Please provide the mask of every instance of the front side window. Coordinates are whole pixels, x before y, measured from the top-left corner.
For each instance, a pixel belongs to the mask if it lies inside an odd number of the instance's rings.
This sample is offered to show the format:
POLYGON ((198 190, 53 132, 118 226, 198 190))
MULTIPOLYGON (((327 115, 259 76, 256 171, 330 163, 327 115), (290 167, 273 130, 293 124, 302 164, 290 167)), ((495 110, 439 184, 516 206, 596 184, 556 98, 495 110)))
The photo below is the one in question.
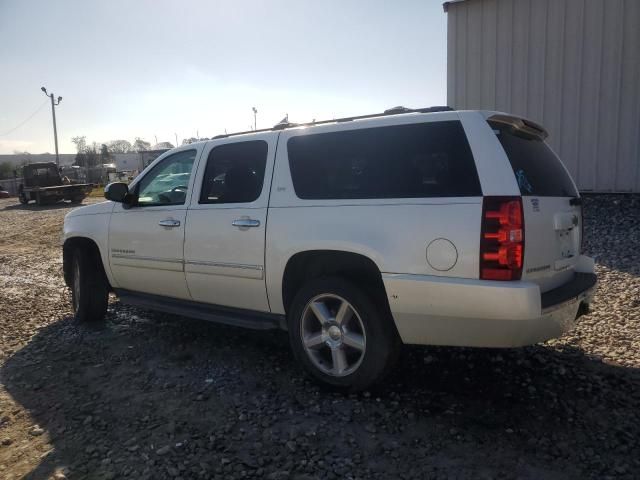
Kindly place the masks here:
POLYGON ((137 186, 138 206, 156 206, 181 205, 185 203, 191 173, 196 156, 196 150, 187 150, 176 153, 165 158, 143 177, 137 186))
POLYGON ((294 188, 298 197, 304 199, 352 199, 478 196, 482 194, 475 164, 463 127, 459 121, 443 121, 296 136, 289 139, 287 146, 290 166, 294 188))
POLYGON ((268 150, 268 144, 264 141, 249 141, 226 144, 213 148, 209 155, 203 181, 199 203, 204 204, 233 203, 242 203, 253 202, 259 197, 262 190, 268 150))

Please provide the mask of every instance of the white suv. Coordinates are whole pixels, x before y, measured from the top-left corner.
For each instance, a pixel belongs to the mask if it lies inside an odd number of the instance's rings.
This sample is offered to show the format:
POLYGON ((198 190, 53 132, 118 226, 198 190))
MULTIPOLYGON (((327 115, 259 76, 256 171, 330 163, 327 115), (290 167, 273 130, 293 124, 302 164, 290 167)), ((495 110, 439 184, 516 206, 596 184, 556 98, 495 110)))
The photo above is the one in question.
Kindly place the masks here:
POLYGON ((299 125, 282 123, 268 130, 226 135, 167 151, 144 170, 130 185, 115 182, 104 190, 110 201, 77 209, 66 215, 64 226, 64 275, 72 293, 76 319, 100 321, 105 315, 109 290, 123 302, 182 315, 258 329, 286 328, 296 357, 320 382, 353 390, 366 388, 389 372, 401 344, 489 347, 517 347, 546 340, 565 333, 588 308, 596 283, 593 260, 581 255, 582 227, 581 199, 566 169, 544 141, 546 131, 531 121, 500 113, 479 111, 453 111, 443 106, 417 110, 399 108, 380 114, 299 125))

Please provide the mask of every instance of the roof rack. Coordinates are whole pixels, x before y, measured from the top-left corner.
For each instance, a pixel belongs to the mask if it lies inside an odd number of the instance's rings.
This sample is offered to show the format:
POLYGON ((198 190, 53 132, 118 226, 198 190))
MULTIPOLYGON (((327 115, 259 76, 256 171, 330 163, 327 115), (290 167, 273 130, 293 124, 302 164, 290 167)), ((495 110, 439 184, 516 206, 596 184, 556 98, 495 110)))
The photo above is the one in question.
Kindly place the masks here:
POLYGON ((339 123, 357 120, 375 118, 408 113, 429 113, 453 111, 453 108, 446 106, 436 106, 414 109, 401 106, 397 106, 380 113, 334 119, 299 123, 281 122, 270 128, 261 129, 238 132, 227 134, 216 135, 211 139, 217 139, 253 133, 283 130, 289 128, 320 125, 331 123, 339 123))

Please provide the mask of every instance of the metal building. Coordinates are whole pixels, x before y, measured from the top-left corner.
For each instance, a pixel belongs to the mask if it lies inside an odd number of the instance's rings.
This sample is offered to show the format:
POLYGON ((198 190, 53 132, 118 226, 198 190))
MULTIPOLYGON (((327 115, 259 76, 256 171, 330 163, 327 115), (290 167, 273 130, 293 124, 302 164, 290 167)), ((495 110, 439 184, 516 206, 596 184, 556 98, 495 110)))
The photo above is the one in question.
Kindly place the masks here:
POLYGON ((448 104, 458 109, 486 109, 504 111, 524 116, 544 125, 550 133, 549 142, 561 157, 582 191, 609 192, 640 192, 640 0, 456 0, 443 3, 448 16, 448 104))

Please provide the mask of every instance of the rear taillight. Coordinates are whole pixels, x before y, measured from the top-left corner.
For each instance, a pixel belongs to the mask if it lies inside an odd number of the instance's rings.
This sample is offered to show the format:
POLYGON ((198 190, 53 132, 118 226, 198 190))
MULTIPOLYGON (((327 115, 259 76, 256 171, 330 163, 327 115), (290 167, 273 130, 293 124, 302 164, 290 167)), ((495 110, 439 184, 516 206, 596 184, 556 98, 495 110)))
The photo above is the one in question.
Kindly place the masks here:
POLYGON ((521 197, 502 197, 493 196, 484 198, 483 203, 480 249, 480 278, 487 280, 517 280, 521 278, 524 255, 524 218, 521 197))

